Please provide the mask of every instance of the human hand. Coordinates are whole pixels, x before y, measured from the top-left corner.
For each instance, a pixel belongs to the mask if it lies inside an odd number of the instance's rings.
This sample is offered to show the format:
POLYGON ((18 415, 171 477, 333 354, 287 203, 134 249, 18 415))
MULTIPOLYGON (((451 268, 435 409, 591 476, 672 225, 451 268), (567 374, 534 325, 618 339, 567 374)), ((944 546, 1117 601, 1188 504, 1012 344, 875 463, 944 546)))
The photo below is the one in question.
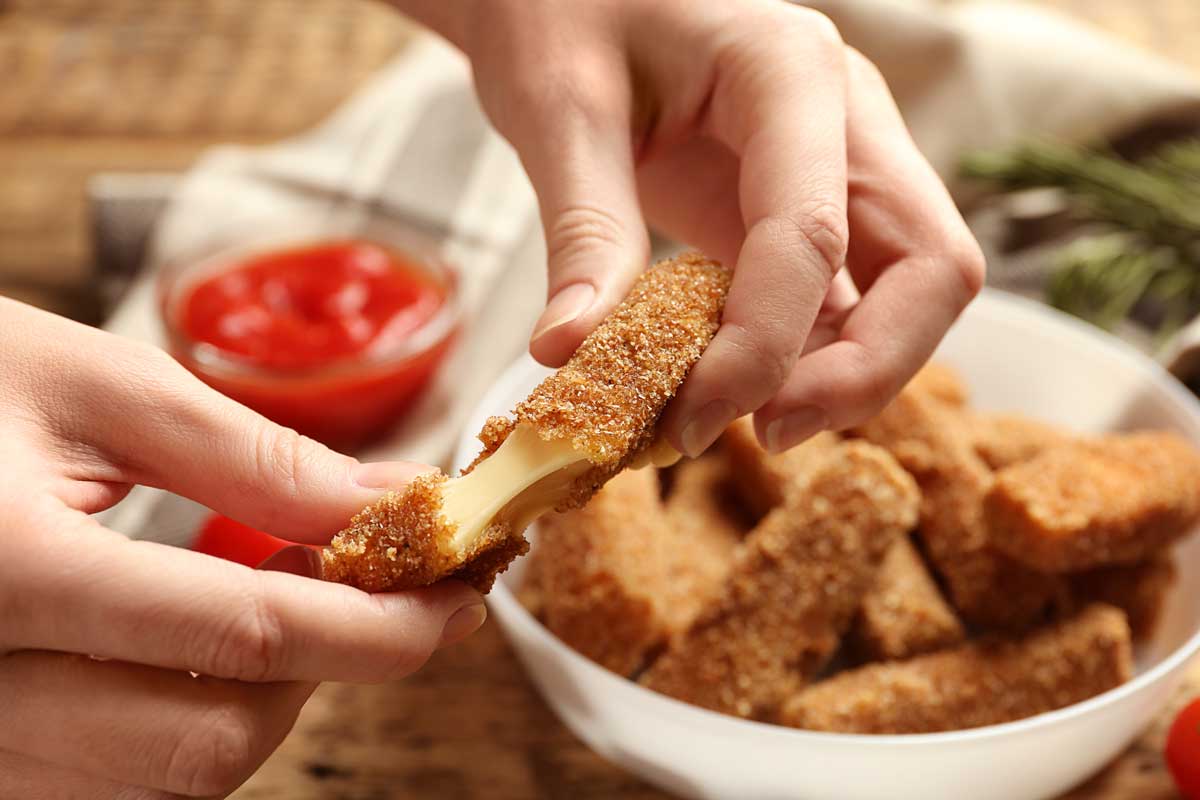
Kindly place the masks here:
POLYGON ((396 0, 396 4, 441 32, 470 56, 483 107, 520 155, 539 197, 549 256, 549 303, 534 332, 530 350, 543 363, 559 365, 624 295, 648 259, 647 223, 736 267, 721 329, 670 408, 665 429, 674 446, 693 456, 710 444, 735 417, 754 411, 758 437, 773 450, 786 449, 823 428, 846 429, 879 411, 921 366, 983 281, 983 257, 940 181, 913 145, 882 77, 862 55, 844 45, 831 21, 815 11, 775 0, 602 0, 576 4, 547 0, 497 0, 485 3, 396 0))
POLYGON ((484 621, 481 597, 462 583, 448 582, 412 592, 376 595, 291 574, 259 571, 161 544, 127 540, 87 515, 116 503, 135 483, 159 487, 187 496, 256 527, 299 542, 324 542, 385 488, 405 483, 422 467, 405 463, 361 464, 274 424, 206 387, 161 351, 79 325, 0 297, 0 710, 0 797, 148 798, 225 795, 246 779, 283 739, 318 680, 381 682, 412 673, 435 649, 465 637, 484 621))

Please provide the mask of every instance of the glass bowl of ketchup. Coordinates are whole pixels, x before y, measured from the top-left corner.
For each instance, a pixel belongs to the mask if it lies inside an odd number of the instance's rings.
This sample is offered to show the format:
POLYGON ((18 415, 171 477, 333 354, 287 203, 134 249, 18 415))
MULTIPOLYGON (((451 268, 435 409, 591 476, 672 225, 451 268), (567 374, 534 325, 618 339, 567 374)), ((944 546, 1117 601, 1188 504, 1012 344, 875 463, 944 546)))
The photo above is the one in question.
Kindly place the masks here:
POLYGON ((208 385, 273 420, 340 450, 351 450, 372 441, 398 422, 432 377, 450 347, 459 322, 456 272, 441 258, 438 246, 412 233, 399 242, 336 234, 324 239, 277 238, 229 248, 165 268, 159 280, 160 307, 172 355, 208 385))

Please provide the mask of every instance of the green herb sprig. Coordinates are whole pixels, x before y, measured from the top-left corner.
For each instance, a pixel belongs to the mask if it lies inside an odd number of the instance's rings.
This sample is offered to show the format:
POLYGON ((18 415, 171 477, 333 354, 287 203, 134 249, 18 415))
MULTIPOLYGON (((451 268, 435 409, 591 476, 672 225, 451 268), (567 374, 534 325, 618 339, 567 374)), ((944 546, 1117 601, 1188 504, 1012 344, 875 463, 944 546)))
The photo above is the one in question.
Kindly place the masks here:
POLYGON ((1030 142, 1009 150, 979 152, 964 159, 963 173, 1009 191, 1052 186, 1062 191, 1075 218, 1100 225, 1104 232, 1080 237, 1056 252, 1046 290, 1048 300, 1055 306, 1111 330, 1141 302, 1150 302, 1157 311, 1156 333, 1163 338, 1178 328, 1200 309, 1200 138, 1177 141, 1134 163, 1109 152, 1046 141, 1030 142))

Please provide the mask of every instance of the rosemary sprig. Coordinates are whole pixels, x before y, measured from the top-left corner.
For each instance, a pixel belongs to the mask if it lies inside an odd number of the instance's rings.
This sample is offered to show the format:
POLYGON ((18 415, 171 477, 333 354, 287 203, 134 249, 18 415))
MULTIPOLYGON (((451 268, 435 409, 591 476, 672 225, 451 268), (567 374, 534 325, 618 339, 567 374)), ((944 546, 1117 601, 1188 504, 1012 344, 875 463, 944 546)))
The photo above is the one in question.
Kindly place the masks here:
POLYGON ((1153 306, 1157 319, 1156 332, 1164 337, 1188 320, 1200 307, 1200 138, 1170 144, 1138 163, 1127 161, 1112 153, 1044 141, 1031 142, 1010 150, 975 153, 964 160, 963 172, 1010 191, 1036 187, 1057 187, 1064 192, 1073 214, 1081 220, 1102 224, 1108 233, 1078 239, 1055 254, 1052 274, 1045 289, 1050 303, 1110 330, 1142 303, 1153 306))

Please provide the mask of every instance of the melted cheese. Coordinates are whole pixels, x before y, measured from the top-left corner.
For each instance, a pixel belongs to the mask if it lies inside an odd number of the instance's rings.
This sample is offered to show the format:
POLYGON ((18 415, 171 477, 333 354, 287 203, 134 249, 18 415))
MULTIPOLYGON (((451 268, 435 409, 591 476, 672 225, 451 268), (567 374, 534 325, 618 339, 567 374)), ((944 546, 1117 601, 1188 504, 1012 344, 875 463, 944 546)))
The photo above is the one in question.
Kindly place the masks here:
POLYGON ((520 424, 494 453, 476 465, 470 473, 444 483, 442 513, 456 530, 453 544, 461 550, 473 543, 498 516, 510 522, 519 530, 559 503, 570 490, 572 481, 589 466, 586 457, 565 441, 545 441, 529 425, 520 424))

